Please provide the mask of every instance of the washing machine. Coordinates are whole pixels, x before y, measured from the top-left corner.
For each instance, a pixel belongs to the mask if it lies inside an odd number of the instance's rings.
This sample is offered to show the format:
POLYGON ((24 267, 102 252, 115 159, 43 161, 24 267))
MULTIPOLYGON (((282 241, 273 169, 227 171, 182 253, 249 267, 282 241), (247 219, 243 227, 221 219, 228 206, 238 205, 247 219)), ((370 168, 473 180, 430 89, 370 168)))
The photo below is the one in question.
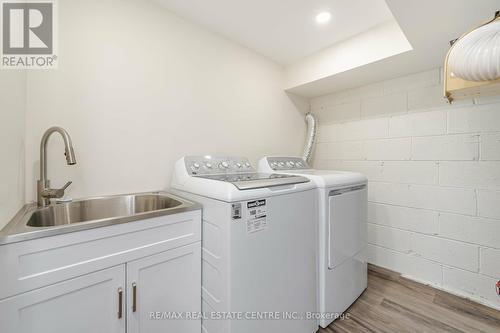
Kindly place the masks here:
POLYGON ((202 333, 273 333, 277 332, 298 333, 311 333, 317 331, 317 324, 313 315, 317 311, 316 240, 317 236, 316 215, 316 196, 315 185, 307 177, 272 173, 258 173, 245 157, 188 156, 181 159, 175 164, 170 191, 180 196, 201 203, 203 207, 202 218, 202 333))
POLYGON ((318 241, 318 307, 319 311, 317 315, 318 323, 323 328, 342 315, 367 287, 367 262, 365 256, 366 240, 367 178, 360 173, 328 170, 314 170, 301 157, 264 157, 259 161, 258 168, 259 172, 271 172, 285 174, 291 174, 306 177, 315 184, 317 193, 318 224, 319 228, 318 241))

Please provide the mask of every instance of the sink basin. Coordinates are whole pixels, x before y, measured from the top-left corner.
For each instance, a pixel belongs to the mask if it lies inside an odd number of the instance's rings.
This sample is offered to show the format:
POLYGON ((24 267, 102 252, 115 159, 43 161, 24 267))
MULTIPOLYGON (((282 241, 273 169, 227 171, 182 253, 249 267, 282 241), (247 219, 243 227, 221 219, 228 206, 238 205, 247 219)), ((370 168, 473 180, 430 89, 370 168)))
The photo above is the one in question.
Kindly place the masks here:
POLYGON ((106 219, 116 217, 121 217, 134 215, 149 212, 168 209, 180 206, 183 203, 169 196, 158 194, 144 194, 140 195, 128 195, 109 197, 96 198, 54 205, 36 210, 27 221, 26 225, 32 227, 46 227, 106 219))
POLYGON ((100 197, 77 200, 71 202, 52 204, 47 207, 40 208, 33 204, 25 205, 6 227, 0 231, 0 245, 8 243, 71 232, 129 222, 184 212, 192 210, 201 209, 200 205, 166 192, 148 192, 150 193, 131 194, 100 197))

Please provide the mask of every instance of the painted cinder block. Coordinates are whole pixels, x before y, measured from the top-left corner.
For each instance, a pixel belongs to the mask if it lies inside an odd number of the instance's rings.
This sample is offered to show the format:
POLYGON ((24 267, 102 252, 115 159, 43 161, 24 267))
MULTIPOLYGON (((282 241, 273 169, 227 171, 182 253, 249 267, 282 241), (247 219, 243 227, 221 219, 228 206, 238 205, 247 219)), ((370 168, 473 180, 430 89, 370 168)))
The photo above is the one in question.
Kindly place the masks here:
POLYGON ((483 217, 487 217, 496 219, 500 219, 500 191, 484 190, 478 190, 478 215, 483 217))
POLYGON ((475 272, 477 272, 479 268, 479 247, 477 246, 433 236, 418 234, 414 233, 412 236, 411 247, 413 252, 425 258, 452 266, 475 272))
POLYGON ((443 109, 438 111, 433 111, 414 113, 398 116, 394 116, 389 119, 389 137, 395 137, 425 136, 434 135, 441 135, 446 133, 447 123, 447 113, 443 109))
POLYGON ((487 160, 500 161, 500 133, 491 133, 487 134, 481 134, 480 139, 480 147, 481 160, 487 160))
POLYGON ((480 273, 500 280, 500 250, 487 248, 480 248, 480 273))
POLYGON ((496 294, 495 285, 497 280, 487 276, 451 267, 443 267, 443 286, 445 289, 457 294, 474 299, 490 306, 500 309, 500 297, 496 294))
POLYGON ((323 170, 340 170, 341 164, 342 166, 342 161, 340 160, 317 159, 313 160, 312 166, 313 168, 323 170))
POLYGON ((346 141, 344 142, 322 143, 318 143, 316 150, 316 157, 320 159, 336 159, 359 160, 364 160, 363 141, 346 141))
POLYGON ((389 139, 371 140, 365 141, 364 146, 364 156, 369 160, 409 160, 411 155, 411 138, 397 138, 395 139, 389 139))
POLYGON ((328 162, 330 160, 325 160, 314 158, 312 162, 311 160, 311 165, 313 168, 320 169, 325 169, 325 167, 324 167, 328 162))
POLYGON ((383 168, 380 181, 412 184, 433 185, 438 184, 438 168, 439 164, 437 162, 425 161, 385 161, 383 164, 383 168))
POLYGON ((395 114, 406 113, 407 111, 407 96, 406 92, 402 93, 398 93, 376 97, 363 99, 361 103, 361 117, 364 118, 374 117, 378 116, 395 114))
POLYGON ((367 177, 369 181, 381 181, 383 178, 383 166, 384 162, 376 161, 341 161, 338 165, 338 170, 356 172, 362 173, 367 177))
POLYGON ((479 136, 475 135, 444 135, 442 136, 416 137, 412 138, 412 154, 411 158, 414 160, 434 160, 438 161, 457 160, 479 160, 479 136))
POLYGON ((414 255, 399 252, 374 245, 367 245, 367 256, 370 263, 389 269, 402 274, 407 277, 415 280, 425 282, 435 286, 441 286, 442 276, 442 268, 439 264, 414 255))
POLYGON ((328 124, 320 122, 319 143, 336 143, 316 149, 316 167, 362 172, 369 178, 368 229, 370 243, 367 247, 369 262, 401 273, 406 277, 430 284, 500 309, 499 298, 494 292, 494 283, 500 279, 500 251, 499 247, 500 207, 500 98, 480 98, 462 101, 451 106, 445 106, 441 86, 441 68, 311 99, 312 110, 341 110, 323 117, 328 124), (409 139, 411 143, 409 161, 405 151, 406 141, 392 141, 388 139, 409 139), (407 253, 407 235, 411 235, 411 252, 407 253), (349 116, 349 106, 355 112, 349 116))
POLYGON ((442 107, 447 106, 447 102, 443 95, 443 89, 441 85, 436 85, 432 86, 415 89, 408 90, 408 110, 417 110, 433 108, 442 107))
POLYGON ((358 121, 354 121, 342 123, 337 123, 322 125, 318 126, 318 135, 317 142, 335 142, 357 140, 364 140, 384 138, 388 137, 388 118, 377 118, 375 119, 371 119, 358 121))
POLYGON ((469 187, 480 188, 500 189, 500 161, 496 162, 468 162, 463 161, 459 162, 439 162, 439 184, 446 186, 469 187))
POLYGON ((342 161, 336 165, 341 170, 359 172, 364 174, 371 181, 388 182, 414 184, 437 184, 438 180, 438 166, 437 162, 418 161, 342 161))
POLYGON ((343 140, 368 140, 373 139, 388 138, 388 118, 375 118, 373 119, 367 119, 358 121, 343 123, 340 129, 341 135, 343 140))
POLYGON ((438 234, 438 213, 434 211, 389 205, 370 202, 368 204, 368 222, 373 223, 426 234, 438 234))
POLYGON ((500 106, 497 104, 488 104, 490 105, 473 106, 454 109, 450 109, 448 113, 448 133, 467 133, 490 132, 500 131, 500 106))
POLYGON ((411 249, 411 233, 407 231, 402 230, 384 226, 368 223, 367 228, 367 237, 368 243, 379 246, 395 250, 400 252, 404 252, 408 253, 411 249))
POLYGON ((419 185, 413 185, 378 182, 371 182, 368 188, 368 199, 372 202, 382 203, 415 208, 420 208, 471 215, 476 215, 476 199, 474 190, 457 188, 435 186, 419 185))
POLYGON ((317 137, 316 142, 321 143, 336 142, 343 141, 342 133, 341 132, 342 124, 338 123, 333 123, 335 124, 321 124, 318 126, 317 137))
MULTIPOLYGON (((491 219, 454 214, 440 213, 439 216, 439 235, 448 238, 456 240, 500 249, 500 221, 491 219)), ((500 267, 500 260, 498 264, 500 267)))

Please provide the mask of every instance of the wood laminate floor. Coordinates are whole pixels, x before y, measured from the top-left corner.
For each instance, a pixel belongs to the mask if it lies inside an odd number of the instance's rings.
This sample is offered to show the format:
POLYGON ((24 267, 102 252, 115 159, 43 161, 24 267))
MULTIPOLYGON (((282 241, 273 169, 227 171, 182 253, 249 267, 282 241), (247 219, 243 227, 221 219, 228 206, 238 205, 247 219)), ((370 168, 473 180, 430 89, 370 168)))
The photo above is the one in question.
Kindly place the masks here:
POLYGON ((325 329, 320 329, 318 333, 361 333, 365 332, 388 333, 418 333, 422 332, 429 333, 453 332, 474 333, 500 333, 500 312, 479 304, 404 278, 398 274, 375 266, 369 265, 368 288, 361 296, 347 311, 348 317, 343 320, 337 320, 325 329))

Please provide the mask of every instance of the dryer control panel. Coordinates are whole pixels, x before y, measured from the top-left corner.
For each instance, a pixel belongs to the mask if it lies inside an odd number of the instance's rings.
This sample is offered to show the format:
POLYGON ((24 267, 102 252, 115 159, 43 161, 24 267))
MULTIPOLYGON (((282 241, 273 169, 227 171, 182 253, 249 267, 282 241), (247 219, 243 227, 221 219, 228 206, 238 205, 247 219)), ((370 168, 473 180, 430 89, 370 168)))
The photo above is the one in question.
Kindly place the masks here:
POLYGON ((205 155, 207 156, 188 156, 184 158, 185 166, 188 174, 192 176, 207 175, 232 174, 239 173, 254 173, 255 170, 247 158, 243 157, 220 157, 205 155))
POLYGON ((309 169, 311 168, 306 161, 299 157, 267 157, 267 162, 271 169, 275 171, 294 170, 298 170, 309 169))

